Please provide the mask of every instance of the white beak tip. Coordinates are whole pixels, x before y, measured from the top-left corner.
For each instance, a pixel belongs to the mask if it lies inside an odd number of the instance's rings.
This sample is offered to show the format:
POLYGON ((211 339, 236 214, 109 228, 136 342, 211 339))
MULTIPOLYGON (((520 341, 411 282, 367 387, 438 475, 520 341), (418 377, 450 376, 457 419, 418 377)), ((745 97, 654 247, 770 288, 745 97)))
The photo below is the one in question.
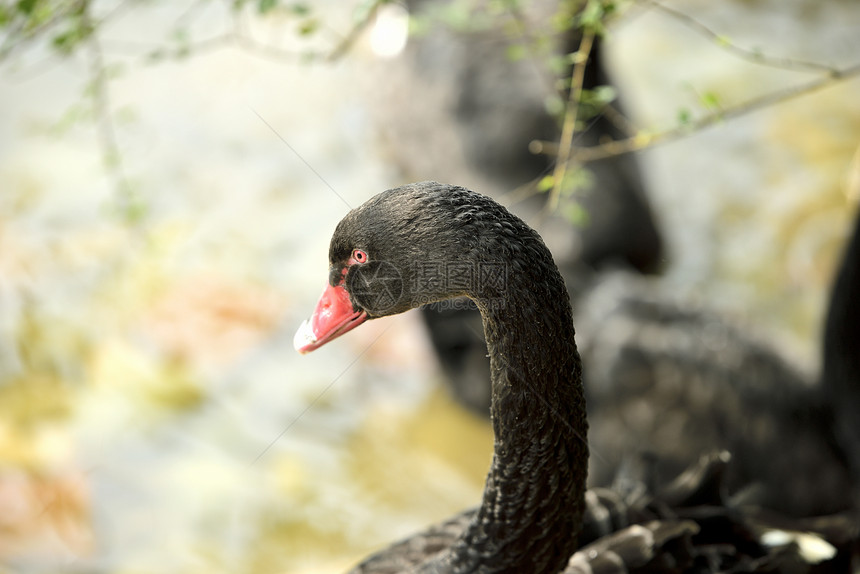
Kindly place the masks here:
POLYGON ((310 321, 304 320, 297 331, 294 336, 293 343, 295 350, 301 353, 305 353, 311 350, 306 348, 317 342, 317 339, 311 326, 310 321))

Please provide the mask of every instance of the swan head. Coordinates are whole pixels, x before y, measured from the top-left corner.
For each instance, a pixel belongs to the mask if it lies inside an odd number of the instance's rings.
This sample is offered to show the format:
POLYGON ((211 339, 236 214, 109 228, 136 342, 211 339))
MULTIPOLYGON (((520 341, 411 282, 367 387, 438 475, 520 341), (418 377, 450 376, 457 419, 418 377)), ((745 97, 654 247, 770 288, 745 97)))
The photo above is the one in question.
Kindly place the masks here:
MULTIPOLYGON (((330 243, 328 282, 310 319, 302 323, 294 338, 294 347, 301 353, 312 351, 355 328, 367 320, 397 314, 420 306, 463 295, 480 299, 487 289, 477 285, 482 274, 494 269, 493 262, 502 247, 492 242, 500 213, 508 215, 506 210, 489 198, 463 188, 434 182, 422 182, 388 190, 377 195, 347 214, 336 227, 330 243)), ((501 283, 496 281, 495 290, 499 291, 501 283)))

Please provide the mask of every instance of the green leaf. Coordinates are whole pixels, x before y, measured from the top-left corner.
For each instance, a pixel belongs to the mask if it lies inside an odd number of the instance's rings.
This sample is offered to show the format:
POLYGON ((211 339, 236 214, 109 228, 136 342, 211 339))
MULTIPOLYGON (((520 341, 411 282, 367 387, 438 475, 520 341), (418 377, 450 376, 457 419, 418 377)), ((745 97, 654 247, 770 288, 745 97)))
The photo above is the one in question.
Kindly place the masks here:
POLYGON ((521 10, 521 2, 518 0, 491 0, 489 3, 489 7, 490 11, 496 14, 507 14, 512 12, 521 10))
POLYGON ((181 44, 187 44, 189 41, 189 33, 187 28, 181 27, 177 27, 172 30, 171 36, 174 41, 181 44))
POLYGON ((161 48, 157 48, 147 53, 145 57, 149 62, 156 63, 160 62, 164 60, 166 56, 165 50, 161 48))
POLYGON ((560 76, 568 71, 569 65, 567 57, 557 54, 553 54, 547 60, 547 65, 551 72, 557 76, 560 76))
POLYGON ((303 3, 294 3, 289 8, 292 13, 297 16, 304 17, 309 16, 311 12, 310 7, 303 3))
POLYGON ((56 122, 49 126, 49 133, 57 135, 63 135, 76 126, 84 122, 93 121, 94 117, 91 105, 82 103, 77 103, 67 108, 56 122))
POLYGON ((586 190, 592 187, 594 182, 593 175, 590 170, 580 166, 576 166, 570 165, 565 173, 560 189, 562 197, 569 197, 581 191, 586 190))
POLYGON ((18 11, 26 15, 30 15, 34 10, 34 9, 39 2, 39 0, 19 0, 16 5, 18 11))
POLYGON ((441 24, 455 31, 467 32, 492 29, 497 23, 486 6, 479 6, 476 2, 459 1, 455 0, 450 2, 434 2, 432 8, 428 8, 424 13, 431 18, 434 24, 441 24))
POLYGON ((302 36, 307 36, 311 35, 317 31, 319 27, 319 22, 315 19, 311 18, 302 22, 298 28, 298 33, 302 36))
POLYGON ((116 195, 110 206, 112 212, 128 225, 137 225, 144 221, 151 211, 150 206, 147 202, 145 197, 140 191, 137 182, 125 180, 119 183, 116 195))
POLYGON ((309 51, 304 51, 300 54, 299 59, 302 64, 311 64, 320 61, 321 57, 319 52, 308 50, 309 51))
POLYGON ((712 92, 706 92, 700 96, 700 102, 705 108, 713 110, 714 109, 719 109, 721 106, 719 97, 716 93, 712 92))
POLYGON ((425 36, 433 30, 434 22, 431 18, 421 14, 415 15, 410 14, 408 22, 409 32, 409 37, 418 37, 425 36))
POLYGON ((261 14, 265 14, 271 11, 277 7, 279 3, 279 0, 258 0, 258 12, 261 14))
POLYGON ((537 183, 536 187, 537 191, 544 193, 548 191, 554 187, 555 178, 551 175, 546 175, 537 183))
POLYGON ((174 58, 181 59, 188 57, 190 53, 190 36, 187 28, 175 28, 172 33, 172 39, 176 44, 173 48, 172 55, 174 58))
POLYGON ((555 85, 555 89, 560 92, 563 92, 570 89, 573 81, 572 77, 568 76, 569 77, 561 77, 556 80, 555 85))
POLYGON ((576 19, 563 5, 551 18, 550 23, 552 30, 559 33, 566 32, 572 29, 577 24, 576 19))
POLYGON ((680 108, 677 114, 678 122, 682 125, 688 125, 692 120, 692 116, 691 111, 687 108, 680 108))
POLYGON ((577 50, 577 51, 567 54, 566 57, 570 64, 575 65, 583 62, 588 59, 588 55, 581 52, 577 50))
POLYGON ((565 218, 578 227, 584 227, 589 221, 589 214, 579 202, 574 201, 567 203, 562 207, 562 211, 565 218))
POLYGON ((557 117, 562 115, 565 111, 565 101, 557 94, 552 94, 547 97, 544 102, 544 106, 548 114, 557 117))
POLYGON ((507 46, 506 53, 507 59, 512 62, 520 61, 526 58, 528 54, 526 46, 522 44, 512 44, 507 46))
POLYGON ((603 34, 605 30, 603 22, 606 15, 606 11, 603 3, 599 0, 589 0, 585 7, 579 15, 579 22, 582 27, 596 34, 603 34))
POLYGON ((617 98, 617 91, 612 86, 598 86, 592 89, 586 89, 582 90, 579 107, 580 105, 578 117, 585 120, 592 118, 602 113, 607 105, 617 98))
POLYGON ((614 87, 607 85, 601 85, 589 90, 582 90, 582 102, 590 105, 602 107, 615 100, 617 96, 617 92, 614 87))
POLYGON ((78 22, 74 27, 55 35, 51 40, 52 46, 63 55, 70 55, 79 44, 88 38, 91 33, 90 28, 78 22))

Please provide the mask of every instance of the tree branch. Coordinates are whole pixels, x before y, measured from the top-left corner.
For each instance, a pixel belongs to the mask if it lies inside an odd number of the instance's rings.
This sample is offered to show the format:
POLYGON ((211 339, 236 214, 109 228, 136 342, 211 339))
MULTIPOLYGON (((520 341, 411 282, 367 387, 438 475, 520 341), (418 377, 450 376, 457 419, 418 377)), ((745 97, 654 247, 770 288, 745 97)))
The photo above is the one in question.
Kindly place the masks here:
POLYGON ((600 114, 606 118, 618 129, 629 136, 632 136, 639 132, 639 130, 630 119, 618 109, 610 102, 604 105, 601 110, 600 114))
MULTIPOLYGON (((594 31, 586 28, 582 33, 582 37, 571 77, 571 82, 568 105, 566 111, 559 143, 559 158, 570 158, 580 102, 582 95, 585 69, 589 59, 594 39, 594 31)), ((557 208, 563 189, 564 182, 568 167, 571 162, 566 159, 556 162, 552 175, 553 185, 547 204, 547 209, 552 212, 557 208)))
POLYGON ((586 162, 609 158, 631 152, 647 149, 690 136, 716 124, 731 120, 777 104, 801 97, 860 75, 860 62, 846 68, 830 70, 827 76, 790 88, 766 94, 734 107, 722 109, 705 115, 698 119, 687 124, 652 134, 642 132, 629 138, 612 141, 600 145, 578 148, 565 154, 565 145, 553 142, 534 141, 530 147, 533 153, 542 153, 567 158, 567 161, 586 162))
POLYGON ((818 73, 823 72, 831 74, 838 74, 838 70, 833 67, 811 61, 789 58, 784 58, 769 56, 760 52, 741 47, 731 42, 727 36, 718 34, 695 18, 687 14, 669 7, 655 0, 637 0, 642 4, 653 8, 669 16, 689 28, 711 40, 718 46, 735 56, 741 59, 757 64, 794 71, 814 72, 818 73))
POLYGON ((189 44, 183 47, 183 51, 189 56, 195 56, 210 50, 226 47, 234 47, 253 55, 277 62, 291 62, 289 63, 317 61, 335 62, 347 54, 352 48, 354 44, 376 15, 379 9, 388 0, 375 0, 367 9, 366 13, 356 21, 345 37, 328 52, 314 51, 299 52, 291 50, 287 50, 259 41, 252 36, 250 32, 244 29, 238 15, 234 16, 233 26, 232 30, 208 39, 189 44))
MULTIPOLYGON (((93 112, 97 123, 102 159, 108 172, 113 176, 115 189, 120 198, 129 192, 129 185, 123 171, 122 160, 111 112, 111 107, 108 80, 108 73, 100 43, 97 29, 92 28, 92 32, 87 42, 89 56, 88 60, 90 71, 90 81, 92 92, 93 112)), ((82 15, 88 26, 92 26, 89 2, 85 2, 82 15)))
POLYGON ((350 51, 355 42, 375 17, 382 5, 389 0, 375 0, 368 8, 365 14, 360 18, 356 22, 344 38, 325 58, 328 62, 333 62, 338 60, 350 51))
POLYGON ((564 100, 564 95, 563 90, 559 88, 538 64, 542 56, 538 50, 539 43, 538 38, 519 6, 513 3, 506 8, 508 12, 519 36, 523 40, 530 57, 529 59, 532 63, 536 71, 538 76, 544 84, 545 89, 549 92, 557 93, 560 99, 564 100))

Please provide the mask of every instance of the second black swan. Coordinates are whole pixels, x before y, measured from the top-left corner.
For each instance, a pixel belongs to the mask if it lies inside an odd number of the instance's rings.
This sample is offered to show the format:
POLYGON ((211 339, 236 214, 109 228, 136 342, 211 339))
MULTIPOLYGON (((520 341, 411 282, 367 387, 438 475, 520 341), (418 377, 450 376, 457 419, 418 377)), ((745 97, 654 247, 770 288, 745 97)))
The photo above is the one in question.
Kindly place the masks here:
MULTIPOLYGON (((730 515, 707 509, 698 521, 670 520, 637 525, 601 540, 575 554, 587 515, 586 480, 588 463, 587 426, 581 362, 577 351, 567 290, 549 252, 539 235, 493 200, 460 187, 424 182, 384 191, 349 213, 338 225, 330 243, 328 283, 311 318, 298 331, 293 344, 301 352, 310 352, 371 319, 397 314, 426 303, 456 296, 469 296, 481 310, 490 353, 492 380, 492 420, 495 436, 494 453, 480 507, 376 554, 355 569, 356 574, 399 573, 519 573, 550 574, 588 571, 601 563, 606 572, 635 571, 634 565, 653 572, 689 569, 706 572, 726 569, 725 557, 742 555, 758 543, 752 539, 733 545, 740 525, 730 515), (666 542, 691 539, 716 519, 727 539, 703 541, 718 556, 693 565, 688 545, 666 542), (617 557, 664 545, 676 555, 648 555, 638 562, 617 557)), ((775 565, 764 551, 759 558, 746 564, 745 571, 774 571, 775 565)), ((780 563, 810 566, 793 554, 776 556, 780 563)), ((701 497, 696 488, 686 499, 701 497)))
POLYGON ((644 454, 653 458, 653 478, 659 484, 693 462, 703 449, 728 449, 734 457, 726 485, 744 501, 796 516, 832 513, 856 507, 860 501, 860 433, 855 416, 860 405, 860 249, 860 216, 858 212, 830 294, 822 347, 822 373, 817 382, 808 382, 789 362, 762 338, 712 312, 666 301, 665 295, 645 281, 631 278, 609 278, 596 285, 582 304, 583 313, 577 318, 589 337, 578 342, 588 369, 585 382, 593 426, 591 446, 600 456, 592 457, 593 484, 610 482, 625 460, 644 454))
MULTIPOLYGON (((622 267, 643 274, 656 274, 665 266, 666 248, 646 192, 645 179, 635 155, 627 154, 589 163, 575 197, 588 222, 574 224, 559 212, 547 214, 546 195, 538 193, 515 201, 511 190, 530 186, 553 169, 555 156, 534 154, 528 149, 532 141, 557 141, 561 135, 561 120, 548 111, 547 102, 556 98, 569 99, 557 86, 571 76, 571 70, 551 70, 542 50, 528 50, 524 58, 510 58, 512 51, 529 44, 505 26, 453 27, 440 18, 450 0, 409 0, 405 4, 410 14, 422 23, 423 33, 410 36, 403 54, 379 67, 379 77, 372 83, 368 102, 388 160, 396 166, 405 180, 437 179, 458 182, 497 199, 508 197, 510 210, 533 226, 547 243, 574 299, 594 273, 610 267, 622 267)), ((486 418, 490 403, 490 371, 480 314, 467 301, 458 301, 456 305, 435 305, 422 308, 429 335, 450 390, 462 404, 486 418)), ((542 0, 506 6, 501 20, 548 33, 546 49, 559 58, 579 51, 583 32, 577 27, 551 32, 555 21, 573 20, 585 3, 542 0)), ((622 118, 625 112, 618 98, 592 117, 581 109, 579 118, 586 126, 577 130, 575 145, 585 147, 630 135, 609 117, 610 110, 622 118)), ((599 34, 592 43, 581 84, 586 91, 608 88, 618 91, 605 61, 603 39, 599 34)), ((486 17, 487 2, 477 2, 473 8, 477 18, 486 17)))

